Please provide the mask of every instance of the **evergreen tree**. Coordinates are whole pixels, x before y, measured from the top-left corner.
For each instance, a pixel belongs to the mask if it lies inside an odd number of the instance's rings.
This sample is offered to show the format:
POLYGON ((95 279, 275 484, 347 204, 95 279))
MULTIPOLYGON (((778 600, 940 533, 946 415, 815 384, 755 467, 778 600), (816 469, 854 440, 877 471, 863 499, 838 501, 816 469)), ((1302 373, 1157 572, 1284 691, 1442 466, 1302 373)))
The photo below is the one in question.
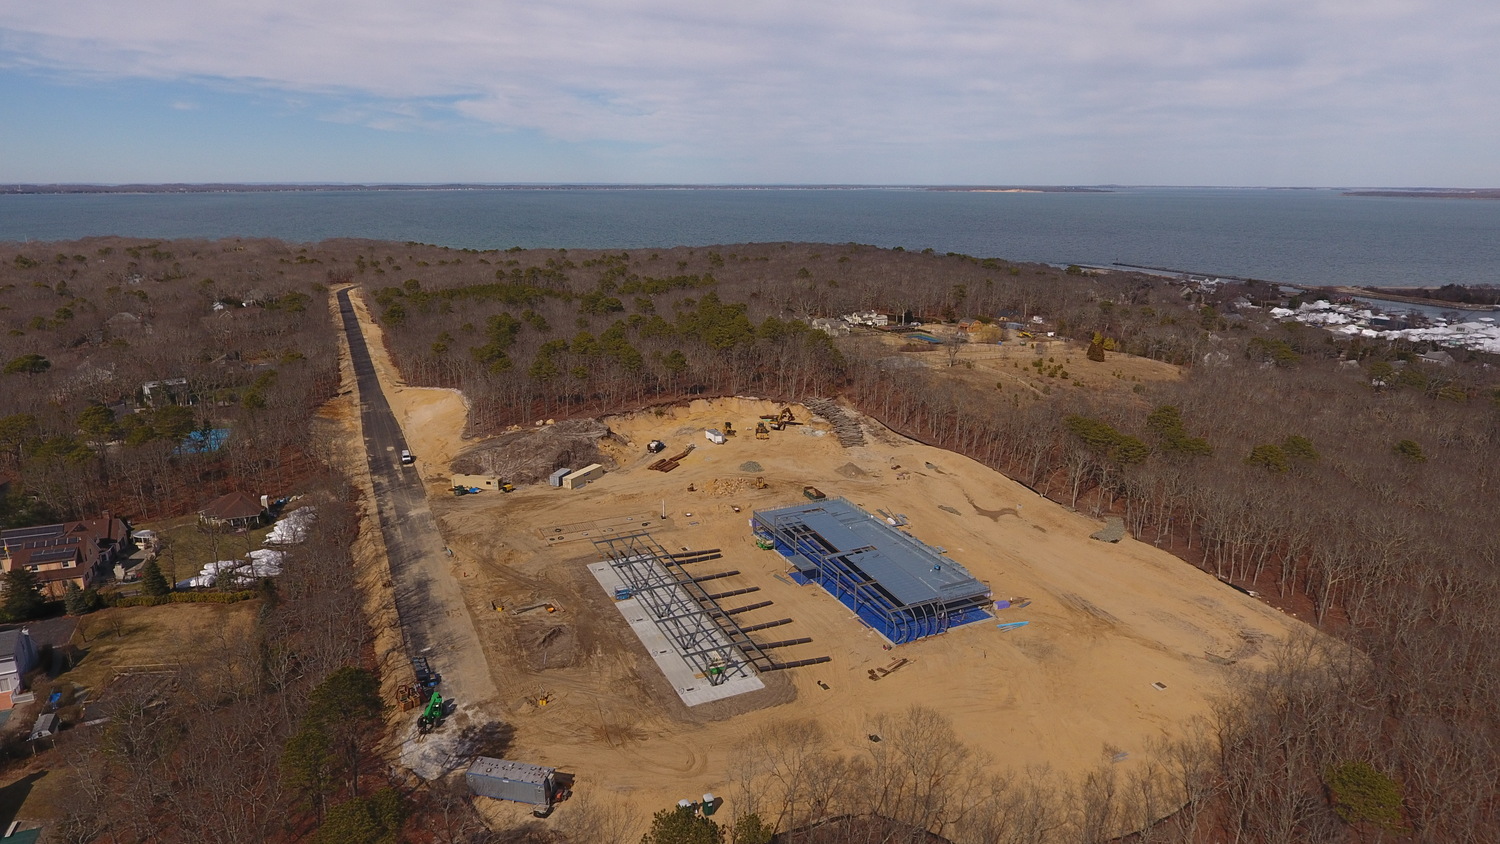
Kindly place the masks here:
POLYGON ((147 561, 142 570, 142 584, 144 593, 153 597, 164 597, 172 591, 161 571, 157 562, 154 558, 147 561))
POLYGON ((763 821, 757 813, 749 813, 738 817, 734 822, 732 829, 732 844, 770 844, 774 836, 774 830, 763 821))
POLYGON ((88 600, 83 590, 70 580, 65 590, 64 596, 65 612, 71 616, 79 616, 85 614, 89 611, 88 600))
POLYGON ((1102 362, 1105 360, 1105 341, 1103 335, 1095 332, 1087 350, 1086 356, 1089 361, 1102 362))
POLYGON ((659 811, 654 815, 650 829, 640 844, 724 844, 724 830, 711 819, 701 816, 692 807, 674 807, 659 811))
POLYGON ((400 840, 400 830, 407 814, 395 789, 386 788, 368 797, 357 797, 334 806, 330 811, 314 837, 315 844, 393 844, 400 840))
POLYGON ((45 601, 42 595, 39 582, 35 574, 24 568, 18 568, 3 574, 4 599, 0 606, 0 615, 8 622, 24 621, 37 617, 42 611, 45 601))

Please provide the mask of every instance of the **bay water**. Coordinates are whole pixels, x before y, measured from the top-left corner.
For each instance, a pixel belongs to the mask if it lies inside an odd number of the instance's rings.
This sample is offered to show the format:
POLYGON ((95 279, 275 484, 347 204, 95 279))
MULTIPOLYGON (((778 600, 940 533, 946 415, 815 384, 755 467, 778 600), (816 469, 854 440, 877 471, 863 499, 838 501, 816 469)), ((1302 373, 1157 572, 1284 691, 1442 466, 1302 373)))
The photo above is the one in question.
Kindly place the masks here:
POLYGON ((163 238, 273 237, 300 244, 340 237, 422 242, 471 249, 522 247, 632 249, 783 241, 869 244, 1024 261, 1105 266, 1119 263, 1298 284, 1391 286, 1500 283, 1500 201, 1346 196, 1334 189, 1112 188, 1105 192, 993 192, 884 188, 819 189, 610 188, 473 188, 420 190, 310 190, 172 193, 0 195, 0 242, 22 252, 26 241, 67 240, 99 235, 163 238))

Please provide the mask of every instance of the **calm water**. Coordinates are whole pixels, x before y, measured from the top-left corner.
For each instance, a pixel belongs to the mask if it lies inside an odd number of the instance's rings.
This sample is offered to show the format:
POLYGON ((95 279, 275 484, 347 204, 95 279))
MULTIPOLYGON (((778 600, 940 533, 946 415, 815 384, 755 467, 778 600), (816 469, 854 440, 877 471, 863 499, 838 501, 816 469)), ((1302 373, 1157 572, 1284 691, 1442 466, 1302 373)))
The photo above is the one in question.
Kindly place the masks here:
POLYGON ((598 190, 390 191, 106 195, 0 196, 0 241, 62 240, 111 234, 154 238, 264 236, 302 243, 343 236, 430 243, 480 249, 513 247, 634 248, 777 241, 854 242, 1030 261, 1108 265, 1117 262, 1306 284, 1376 284, 1500 283, 1500 201, 1344 197, 1330 190, 1131 189, 1108 193, 985 193, 906 190, 598 190))

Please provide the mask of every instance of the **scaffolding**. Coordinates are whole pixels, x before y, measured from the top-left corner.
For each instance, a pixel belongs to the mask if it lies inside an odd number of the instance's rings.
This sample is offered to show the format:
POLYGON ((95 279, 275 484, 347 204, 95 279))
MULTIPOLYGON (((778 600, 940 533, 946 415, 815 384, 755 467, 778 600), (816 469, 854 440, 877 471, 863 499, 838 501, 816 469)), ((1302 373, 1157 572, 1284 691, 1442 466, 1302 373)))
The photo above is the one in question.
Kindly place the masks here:
POLYGON ((711 684, 717 686, 734 677, 752 677, 756 670, 772 670, 778 667, 735 621, 734 615, 768 605, 763 603, 732 609, 721 608, 716 599, 753 590, 740 590, 712 595, 702 583, 739 573, 734 571, 694 576, 684 566, 703 561, 703 554, 675 557, 646 533, 594 540, 594 545, 680 656, 711 684))
POLYGON ((873 517, 843 498, 755 513, 751 522, 758 538, 789 559, 795 568, 794 578, 803 583, 816 582, 895 645, 910 642, 988 617, 989 588, 939 550, 873 517))

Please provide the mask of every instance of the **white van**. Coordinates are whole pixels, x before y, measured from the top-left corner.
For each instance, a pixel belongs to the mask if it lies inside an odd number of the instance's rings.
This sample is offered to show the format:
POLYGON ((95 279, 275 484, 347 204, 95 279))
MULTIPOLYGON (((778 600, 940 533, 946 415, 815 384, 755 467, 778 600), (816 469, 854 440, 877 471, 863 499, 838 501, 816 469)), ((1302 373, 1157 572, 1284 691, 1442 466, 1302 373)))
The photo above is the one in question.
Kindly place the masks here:
POLYGON ((402 465, 409 465, 414 463, 415 459, 409 450, 403 449, 400 454, 400 461, 402 465))

